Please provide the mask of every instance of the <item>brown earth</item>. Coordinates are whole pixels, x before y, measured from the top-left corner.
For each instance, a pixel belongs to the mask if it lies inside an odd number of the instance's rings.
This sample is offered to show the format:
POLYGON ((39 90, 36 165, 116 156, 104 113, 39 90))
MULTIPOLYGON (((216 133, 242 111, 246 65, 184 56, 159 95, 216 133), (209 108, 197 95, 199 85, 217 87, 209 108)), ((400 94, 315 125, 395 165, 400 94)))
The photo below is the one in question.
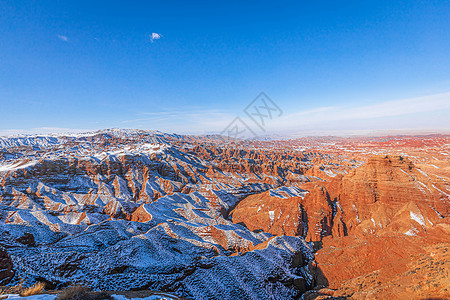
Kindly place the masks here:
MULTIPOLYGON (((263 230, 276 235, 302 235, 309 241, 322 242, 322 247, 316 254, 317 268, 321 278, 315 278, 318 284, 329 288, 307 294, 310 299, 324 299, 328 297, 350 297, 354 299, 423 299, 431 297, 442 299, 450 296, 450 255, 448 251, 450 244, 450 227, 448 219, 450 213, 449 196, 447 192, 449 171, 440 167, 438 175, 431 172, 425 163, 419 168, 408 158, 401 156, 384 155, 370 157, 366 163, 342 176, 338 175, 323 182, 311 182, 300 185, 309 192, 304 198, 294 197, 283 199, 270 196, 268 192, 250 196, 241 201, 232 212, 233 221, 243 223, 252 230, 263 230), (276 218, 271 219, 269 215, 271 210, 276 218)), ((319 175, 317 170, 312 174, 319 175)))

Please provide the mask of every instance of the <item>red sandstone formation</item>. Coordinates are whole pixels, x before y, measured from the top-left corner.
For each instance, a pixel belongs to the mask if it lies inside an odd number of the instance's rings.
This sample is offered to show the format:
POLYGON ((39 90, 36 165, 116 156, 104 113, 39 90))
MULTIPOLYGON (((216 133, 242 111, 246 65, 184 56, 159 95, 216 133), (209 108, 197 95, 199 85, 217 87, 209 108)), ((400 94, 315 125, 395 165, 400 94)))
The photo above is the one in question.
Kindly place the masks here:
POLYGON ((450 283, 449 279, 450 273, 450 244, 448 238, 450 234, 450 224, 446 223, 440 223, 429 228, 427 233, 423 233, 418 236, 409 236, 393 232, 381 236, 373 235, 367 235, 359 237, 353 235, 339 238, 324 238, 324 246, 315 256, 321 271, 326 277, 329 284, 329 288, 334 289, 331 296, 350 296, 354 299, 423 299, 431 296, 444 299, 450 295, 450 283))
POLYGON ((156 286, 168 281, 165 287, 200 293, 207 278, 221 278, 222 283, 214 282, 215 286, 235 284, 234 275, 238 273, 241 286, 235 287, 244 299, 257 286, 270 286, 283 295, 299 296, 307 289, 328 285, 320 290, 307 292, 304 297, 351 296, 356 299, 415 299, 448 296, 450 187, 449 136, 416 137, 346 138, 323 137, 281 141, 232 141, 214 137, 189 137, 150 132, 108 131, 79 137, 20 139, 0 139, 0 218, 2 234, 0 241, 12 253, 0 252, 0 283, 10 280, 14 269, 64 281, 83 273, 87 282, 122 288, 125 283, 136 288, 156 286), (314 242, 316 261, 310 256, 305 241, 314 242), (14 266, 11 257, 24 254, 24 262, 14 266), (248 259, 255 259, 256 267, 248 266, 248 259), (272 269, 266 273, 262 265, 272 269), (251 284, 245 284, 251 274, 251 284), (101 272, 103 280, 96 280, 101 272))
MULTIPOLYGON (((262 230, 277 235, 300 235, 305 237, 307 241, 323 241, 323 247, 316 256, 320 273, 327 279, 320 282, 328 285, 331 290, 321 291, 330 296, 351 296, 355 299, 405 299, 413 295, 411 299, 434 295, 442 297, 450 295, 448 253, 450 230, 448 220, 450 205, 448 190, 448 172, 438 175, 424 171, 417 167, 405 156, 372 156, 366 163, 343 176, 339 175, 324 182, 310 182, 300 186, 308 192, 305 197, 291 197, 283 199, 272 196, 267 192, 250 196, 240 202, 232 212, 233 221, 243 223, 252 230, 262 230), (415 260, 419 258, 425 262, 418 266, 415 260)), ((317 169, 310 175, 319 175, 317 169)), ((318 291, 314 297, 321 295, 318 291)))

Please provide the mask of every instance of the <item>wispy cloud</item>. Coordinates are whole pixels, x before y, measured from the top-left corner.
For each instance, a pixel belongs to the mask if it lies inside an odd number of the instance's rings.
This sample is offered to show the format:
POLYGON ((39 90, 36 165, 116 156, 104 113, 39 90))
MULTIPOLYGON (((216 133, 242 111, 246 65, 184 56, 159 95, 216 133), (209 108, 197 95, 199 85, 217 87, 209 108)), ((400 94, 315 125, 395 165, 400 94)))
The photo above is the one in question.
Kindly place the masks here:
POLYGON ((65 42, 68 42, 69 40, 67 36, 63 35, 57 35, 57 37, 61 40, 65 42))
MULTIPOLYGON (((275 120, 272 124, 274 128, 284 129, 301 128, 327 124, 351 121, 357 126, 366 120, 373 120, 384 119, 392 117, 404 117, 419 113, 428 113, 446 110, 450 110, 450 93, 444 93, 420 97, 397 100, 387 101, 369 105, 361 106, 347 106, 321 107, 308 111, 299 111, 288 114, 279 119, 275 120)), ((450 126, 450 121, 442 125, 450 126)))
POLYGON ((153 33, 150 35, 150 39, 152 43, 156 40, 159 40, 162 36, 161 34, 157 33, 153 33))
MULTIPOLYGON (((283 110, 292 112, 272 120, 267 120, 266 132, 259 131, 260 135, 275 133, 282 134, 306 131, 310 134, 319 132, 333 134, 345 134, 349 132, 366 132, 371 130, 416 129, 450 129, 450 119, 443 117, 441 112, 450 111, 450 93, 446 93, 421 97, 388 101, 368 105, 354 106, 348 106, 340 105, 314 108, 306 110, 297 110, 287 107, 283 107, 282 102, 278 103, 283 110)), ((149 128, 169 132, 197 134, 214 133, 219 133, 239 115, 254 130, 258 131, 257 126, 240 111, 233 112, 227 111, 202 109, 194 110, 189 110, 160 111, 146 112, 136 115, 135 119, 125 120, 120 123, 129 127, 149 128)))

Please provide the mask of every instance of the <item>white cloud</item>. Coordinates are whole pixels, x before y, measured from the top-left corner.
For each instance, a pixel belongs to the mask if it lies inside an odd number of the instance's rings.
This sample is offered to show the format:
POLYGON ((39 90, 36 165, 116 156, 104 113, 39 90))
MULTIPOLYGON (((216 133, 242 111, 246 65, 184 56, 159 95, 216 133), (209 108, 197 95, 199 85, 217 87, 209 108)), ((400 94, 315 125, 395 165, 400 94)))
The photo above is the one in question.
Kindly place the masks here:
MULTIPOLYGON (((324 128, 329 124, 346 123, 354 123, 355 128, 359 128, 359 124, 372 120, 374 123, 383 121, 376 121, 392 117, 396 117, 396 119, 402 118, 403 120, 408 119, 408 115, 411 115, 419 113, 431 115, 435 112, 450 110, 450 93, 444 93, 420 97, 382 102, 370 105, 351 107, 345 106, 321 107, 307 111, 298 111, 285 115, 278 119, 273 120, 271 124, 273 128, 290 130, 294 129, 309 128, 320 126, 324 128)), ((442 126, 444 127, 450 127, 450 121, 442 126)), ((330 129, 335 129, 330 124, 330 129)), ((288 109, 284 108, 285 112, 288 109)))
POLYGON ((154 40, 157 40, 161 38, 163 36, 160 34, 156 33, 152 33, 150 36, 151 42, 154 42, 154 40))
POLYGON ((57 35, 57 37, 61 40, 65 42, 69 42, 67 41, 69 40, 67 36, 63 35, 57 35))
MULTIPOLYGON (((262 132, 241 110, 236 111, 209 109, 202 107, 179 108, 175 110, 154 111, 137 114, 133 119, 118 121, 106 127, 120 127, 148 129, 155 129, 165 132, 172 132, 188 134, 220 133, 238 116, 250 126, 258 135, 277 134, 284 136, 307 135, 326 135, 365 134, 373 132, 393 132, 397 134, 412 131, 428 130, 434 132, 445 130, 450 130, 450 120, 447 116, 450 109, 450 92, 421 97, 381 102, 368 105, 353 106, 335 105, 337 106, 318 107, 306 110, 295 110, 291 107, 284 107, 282 102, 277 103, 286 113, 280 117, 266 121, 266 131, 262 132)), ((40 127, 25 130, 21 129, 12 129, 0 130, 0 135, 35 134, 62 133, 76 133, 94 130, 81 129, 40 127)), ((94 127, 99 128, 98 124, 94 127)))
POLYGON ((295 110, 289 107, 283 107, 282 103, 277 103, 283 110, 292 112, 270 120, 266 120, 265 132, 261 131, 241 110, 235 112, 203 109, 195 110, 181 110, 152 112, 142 113, 137 119, 121 121, 128 126, 144 128, 148 127, 168 132, 197 134, 208 133, 219 133, 238 116, 259 135, 277 133, 281 135, 305 132, 312 135, 333 134, 339 135, 351 132, 370 132, 378 130, 398 130, 402 131, 415 130, 445 130, 450 129, 450 119, 446 118, 442 113, 450 110, 450 93, 445 93, 421 97, 389 101, 359 106, 348 106, 340 105, 314 108, 306 110, 295 110))

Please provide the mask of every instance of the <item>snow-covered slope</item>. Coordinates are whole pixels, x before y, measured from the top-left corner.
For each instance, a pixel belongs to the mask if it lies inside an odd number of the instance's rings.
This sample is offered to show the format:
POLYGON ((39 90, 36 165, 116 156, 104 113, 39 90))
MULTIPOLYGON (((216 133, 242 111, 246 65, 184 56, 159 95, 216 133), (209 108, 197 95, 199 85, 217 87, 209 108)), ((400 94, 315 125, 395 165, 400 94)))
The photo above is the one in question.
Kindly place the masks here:
MULTIPOLYGON (((309 289, 328 283, 339 289, 333 295, 350 295, 359 291, 362 281, 364 290, 378 289, 378 282, 384 282, 383 300, 398 292, 400 285, 390 282, 387 277, 396 278, 398 269, 407 270, 403 278, 411 287, 423 281, 408 263, 410 250, 421 256, 427 251, 424 247, 448 244, 450 206, 449 197, 449 137, 348 139, 329 137, 274 141, 224 139, 219 136, 184 136, 153 131, 111 129, 87 133, 5 137, 0 139, 0 284, 32 284, 37 281, 46 281, 53 289, 77 283, 101 290, 158 290, 193 299, 297 299, 306 292, 306 298, 324 295, 309 289), (356 280, 350 289, 337 285, 342 278, 356 280), (391 275, 373 280, 378 268, 385 268, 391 275), (311 250, 319 247, 314 260, 311 250)), ((441 277, 433 275, 421 293, 446 289, 445 280, 435 281, 441 277)), ((446 251, 434 249, 429 256, 445 257, 446 251)), ((402 299, 414 289, 403 287, 402 299)), ((426 267, 422 273, 429 274, 426 267)))
MULTIPOLYGON (((165 134, 154 131, 128 130, 107 130, 88 134, 44 136, 10 137, 0 139, 0 147, 4 154, 0 158, 0 246, 5 248, 12 263, 13 278, 7 278, 13 285, 20 279, 29 284, 42 279, 57 287, 69 284, 83 284, 95 289, 112 290, 147 289, 175 292, 179 296, 196 299, 290 299, 298 297, 314 284, 308 264, 312 259, 310 246, 300 237, 276 237, 264 232, 253 232, 241 225, 232 223, 228 218, 228 212, 242 199, 251 194, 272 190, 280 199, 303 192, 296 187, 276 189, 289 180, 279 171, 275 170, 266 155, 251 149, 245 161, 238 161, 228 149, 233 149, 216 137, 194 137, 165 134)), ((308 161, 302 153, 297 164, 308 165, 308 161)), ((304 176, 294 181, 312 179, 304 176)))

